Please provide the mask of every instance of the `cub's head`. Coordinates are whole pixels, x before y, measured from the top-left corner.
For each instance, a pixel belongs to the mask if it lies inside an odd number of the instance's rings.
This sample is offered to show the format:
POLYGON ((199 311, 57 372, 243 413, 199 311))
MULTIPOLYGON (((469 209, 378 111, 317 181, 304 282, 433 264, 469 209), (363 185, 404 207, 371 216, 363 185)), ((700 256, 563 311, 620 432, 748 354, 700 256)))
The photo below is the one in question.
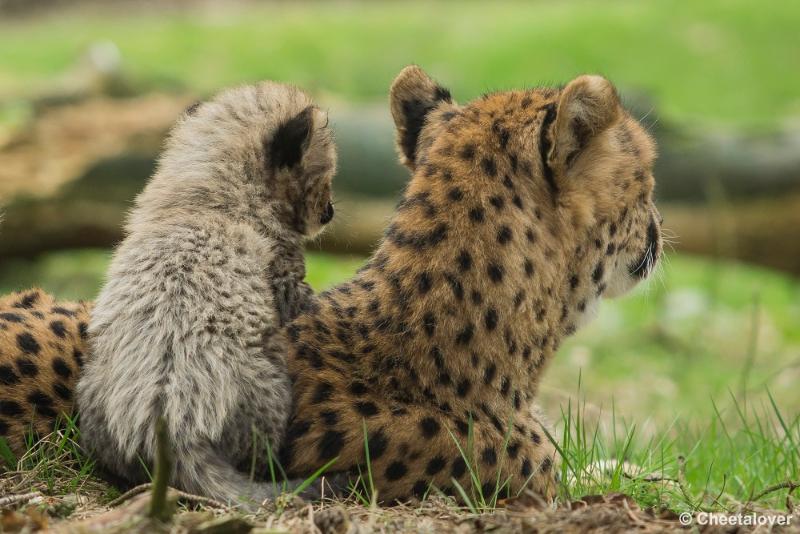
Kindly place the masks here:
POLYGON ((198 103, 188 108, 171 133, 161 166, 168 166, 170 180, 180 175, 208 192, 205 199, 195 198, 235 211, 239 209, 247 210, 247 216, 260 218, 268 226, 276 223, 306 237, 313 236, 333 218, 334 211, 331 199, 331 186, 336 167, 336 152, 326 113, 316 107, 306 94, 292 86, 271 82, 262 83, 226 90, 207 102, 198 103))
MULTIPOLYGON (((599 76, 580 76, 561 88, 540 88, 489 94, 468 104, 458 105, 446 91, 417 66, 409 66, 400 73, 391 87, 390 106, 397 129, 397 146, 401 161, 415 173, 403 204, 424 195, 427 204, 447 204, 446 214, 461 221, 453 221, 446 236, 477 242, 502 266, 505 280, 536 280, 535 274, 557 269, 564 271, 552 276, 551 281, 590 296, 616 296, 630 289, 651 272, 662 250, 659 214, 653 202, 655 144, 646 132, 623 108, 613 84, 599 76), (457 234, 452 224, 465 230, 457 234)), ((540 278, 540 285, 551 282, 540 278)))

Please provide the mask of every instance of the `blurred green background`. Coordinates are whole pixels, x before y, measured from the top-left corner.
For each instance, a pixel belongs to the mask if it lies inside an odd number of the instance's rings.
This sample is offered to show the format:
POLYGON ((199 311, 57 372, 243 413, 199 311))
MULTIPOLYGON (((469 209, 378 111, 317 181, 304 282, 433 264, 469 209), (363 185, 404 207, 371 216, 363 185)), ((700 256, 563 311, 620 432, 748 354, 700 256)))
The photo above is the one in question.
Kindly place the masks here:
POLYGON ((654 280, 624 300, 605 303, 597 321, 566 344, 545 381, 544 404, 552 414, 575 396, 579 375, 587 406, 601 417, 614 402, 617 411, 652 426, 666 426, 676 417, 712 414, 714 399, 724 412, 731 397, 763 403, 768 389, 794 421, 800 400, 800 105, 800 3, 790 0, 759 3, 746 0, 632 0, 537 2, 234 2, 213 1, 135 2, 0 0, 0 203, 6 214, 0 233, 0 290, 6 292, 38 284, 64 298, 94 298, 126 210, 150 173, 166 130, 186 105, 227 85, 267 78, 297 83, 330 110, 341 153, 341 170, 336 179, 337 220, 309 258, 309 277, 315 288, 323 289, 352 274, 373 247, 409 175, 396 161, 386 93, 393 77, 405 64, 418 63, 451 89, 456 100, 467 101, 488 91, 565 82, 584 71, 604 74, 617 84, 627 105, 657 138, 661 154, 656 171, 659 203, 677 243, 654 280))

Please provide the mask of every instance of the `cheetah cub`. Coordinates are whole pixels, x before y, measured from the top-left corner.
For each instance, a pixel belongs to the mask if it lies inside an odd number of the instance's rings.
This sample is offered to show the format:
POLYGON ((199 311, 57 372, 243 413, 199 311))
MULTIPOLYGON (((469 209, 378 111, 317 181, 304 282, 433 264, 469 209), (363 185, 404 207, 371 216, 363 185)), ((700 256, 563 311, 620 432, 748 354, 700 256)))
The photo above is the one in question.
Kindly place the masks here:
POLYGON ((332 219, 331 184, 336 164, 335 146, 324 115, 301 90, 281 84, 267 82, 224 91, 211 101, 188 108, 171 132, 156 173, 136 200, 126 226, 126 237, 115 253, 89 325, 91 357, 76 385, 83 443, 105 469, 134 483, 145 478, 144 465, 152 464, 155 448, 154 423, 163 414, 176 458, 172 483, 181 489, 230 502, 260 502, 272 496, 271 485, 251 481, 241 471, 253 458, 267 460, 265 438, 275 452, 282 440, 291 405, 290 381, 286 369, 287 342, 282 326, 307 307, 316 306, 312 292, 306 284, 301 244, 332 219))

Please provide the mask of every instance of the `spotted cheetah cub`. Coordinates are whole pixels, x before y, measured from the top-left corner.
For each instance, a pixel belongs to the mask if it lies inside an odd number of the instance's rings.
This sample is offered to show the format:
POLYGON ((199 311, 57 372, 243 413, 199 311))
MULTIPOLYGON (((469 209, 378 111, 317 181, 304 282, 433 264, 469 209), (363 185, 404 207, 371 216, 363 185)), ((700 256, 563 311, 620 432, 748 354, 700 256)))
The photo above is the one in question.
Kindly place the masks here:
POLYGON ((262 501, 272 495, 270 484, 252 482, 236 469, 266 455, 266 438, 274 451, 280 445, 291 406, 290 384, 286 369, 287 340, 281 327, 302 309, 316 304, 306 283, 301 244, 332 219, 331 183, 336 161, 335 148, 325 115, 298 88, 265 82, 225 91, 212 100, 189 108, 172 130, 157 171, 136 201, 126 226, 126 238, 117 249, 89 325, 91 357, 76 385, 83 443, 105 469, 134 483, 144 479, 143 464, 150 464, 154 456, 154 422, 164 415, 176 459, 172 483, 182 489, 227 501, 262 501))

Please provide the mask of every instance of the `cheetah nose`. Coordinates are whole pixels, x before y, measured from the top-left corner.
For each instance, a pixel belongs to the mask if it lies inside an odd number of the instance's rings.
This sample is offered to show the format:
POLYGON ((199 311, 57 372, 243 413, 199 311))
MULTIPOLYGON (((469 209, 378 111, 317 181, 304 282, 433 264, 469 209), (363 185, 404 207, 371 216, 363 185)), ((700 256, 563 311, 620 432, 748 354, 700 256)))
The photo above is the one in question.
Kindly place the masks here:
POLYGON ((326 208, 325 213, 321 216, 320 220, 320 224, 324 225, 328 223, 333 219, 334 215, 334 208, 331 202, 328 202, 326 208))

